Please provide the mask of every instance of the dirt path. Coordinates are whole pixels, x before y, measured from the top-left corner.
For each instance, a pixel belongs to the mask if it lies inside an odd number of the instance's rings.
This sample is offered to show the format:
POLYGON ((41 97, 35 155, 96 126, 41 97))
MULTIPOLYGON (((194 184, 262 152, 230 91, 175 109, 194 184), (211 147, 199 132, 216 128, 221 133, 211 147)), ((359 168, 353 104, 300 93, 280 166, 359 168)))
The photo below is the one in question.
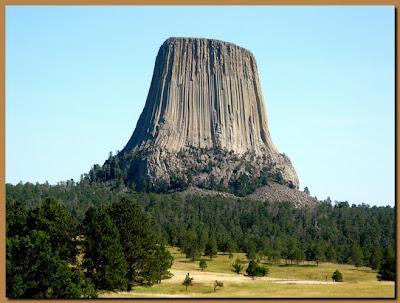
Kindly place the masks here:
POLYGON ((143 297, 162 298, 184 298, 191 297, 192 293, 191 295, 177 294, 155 293, 137 292, 136 291, 128 292, 122 291, 118 291, 120 292, 104 292, 99 294, 99 297, 112 298, 139 298, 143 297))
MULTIPOLYGON (((238 283, 250 283, 254 281, 254 280, 241 274, 219 273, 195 271, 197 272, 190 272, 190 276, 194 278, 193 282, 207 283, 211 283, 217 280, 225 282, 238 283)), ((333 282, 329 282, 313 280, 302 280, 288 279, 265 277, 260 278, 256 278, 255 281, 269 281, 273 283, 284 284, 336 284, 333 282)), ((180 270, 171 270, 174 275, 171 279, 164 280, 163 283, 172 284, 181 283, 184 279, 188 271, 180 270)))
MULTIPOLYGON (((256 281, 266 281, 278 284, 298 284, 302 285, 323 284, 334 284, 336 283, 313 280, 300 280, 265 277, 252 279, 241 274, 221 273, 203 271, 190 271, 190 276, 194 278, 193 283, 204 283, 212 285, 216 279, 225 283, 235 283, 242 284, 253 283, 256 281)), ((118 291, 120 292, 106 292, 99 294, 100 297, 117 298, 147 297, 164 298, 180 298, 197 296, 194 292, 189 295, 181 294, 155 293, 138 292, 134 291, 130 292, 118 291)), ((181 285, 187 273, 187 270, 180 270, 172 269, 173 277, 162 281, 163 285, 167 284, 171 285, 181 285)))

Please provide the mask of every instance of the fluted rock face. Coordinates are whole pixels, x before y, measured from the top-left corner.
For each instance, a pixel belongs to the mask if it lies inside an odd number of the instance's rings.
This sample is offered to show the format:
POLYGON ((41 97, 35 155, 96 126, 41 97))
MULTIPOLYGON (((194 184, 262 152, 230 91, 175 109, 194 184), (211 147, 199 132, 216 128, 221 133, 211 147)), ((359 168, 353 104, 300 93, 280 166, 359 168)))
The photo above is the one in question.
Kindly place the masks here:
POLYGON ((157 56, 153 78, 145 108, 139 120, 135 131, 127 146, 128 149, 138 146, 149 139, 159 146, 172 151, 178 151, 188 146, 193 146, 203 148, 212 148, 217 147, 234 151, 239 154, 251 150, 259 154, 264 153, 263 148, 272 155, 277 153, 268 133, 267 124, 255 58, 249 51, 230 43, 215 40, 183 38, 169 38, 161 47, 157 56))
POLYGON ((161 46, 157 56, 152 80, 146 103, 133 135, 120 155, 125 155, 125 164, 131 167, 136 178, 143 174, 151 183, 160 178, 170 184, 171 174, 192 174, 190 182, 199 185, 207 176, 200 176, 206 165, 208 176, 213 175, 221 185, 227 186, 233 175, 240 173, 247 173, 259 177, 262 168, 293 186, 298 187, 298 178, 289 158, 279 153, 273 144, 268 130, 266 115, 255 58, 251 52, 234 44, 217 40, 192 38, 169 38, 161 46), (146 156, 130 165, 127 155, 145 151, 146 156), (253 166, 252 172, 244 168, 243 161, 247 161, 247 167, 253 166), (209 165, 216 162, 223 165, 209 165))

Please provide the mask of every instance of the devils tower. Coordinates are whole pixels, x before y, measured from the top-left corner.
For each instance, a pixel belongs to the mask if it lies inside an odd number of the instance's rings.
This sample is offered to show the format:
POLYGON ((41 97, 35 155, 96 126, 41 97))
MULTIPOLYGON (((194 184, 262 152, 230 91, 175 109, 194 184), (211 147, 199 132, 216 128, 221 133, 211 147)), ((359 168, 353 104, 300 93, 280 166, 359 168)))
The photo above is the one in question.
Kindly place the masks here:
POLYGON ((292 188, 298 188, 299 184, 298 178, 289 158, 285 155, 279 153, 272 141, 268 128, 267 117, 255 57, 250 51, 234 44, 218 40, 198 38, 169 38, 161 46, 157 55, 152 79, 145 106, 131 138, 121 152, 107 160, 102 168, 97 166, 90 172, 95 179, 118 180, 126 184, 134 183, 137 188, 159 191, 181 189, 191 186, 228 191, 244 182, 262 185, 271 182, 277 182, 292 188))

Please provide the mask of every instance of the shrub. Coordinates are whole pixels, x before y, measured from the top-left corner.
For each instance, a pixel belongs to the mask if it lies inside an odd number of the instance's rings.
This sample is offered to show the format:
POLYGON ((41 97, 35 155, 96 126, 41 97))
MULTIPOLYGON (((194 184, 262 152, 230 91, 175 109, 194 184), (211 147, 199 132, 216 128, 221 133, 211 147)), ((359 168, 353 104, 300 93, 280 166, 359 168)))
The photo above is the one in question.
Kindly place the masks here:
POLYGON ((200 267, 202 271, 207 268, 207 264, 205 260, 200 260, 199 264, 199 268, 200 267))
POLYGON ((221 281, 215 280, 214 285, 214 291, 215 293, 218 287, 223 287, 223 282, 221 281))
POLYGON ((332 278, 335 282, 343 282, 343 277, 341 273, 337 270, 333 273, 332 278))
POLYGON ((188 272, 182 284, 183 285, 186 287, 186 291, 187 289, 187 287, 193 285, 193 277, 190 277, 189 274, 188 272))
POLYGON ((241 270, 242 272, 243 267, 240 260, 239 261, 238 257, 232 265, 232 271, 238 274, 240 274, 241 270))
POLYGON ((249 263, 247 270, 246 268, 246 273, 251 277, 254 279, 254 277, 260 277, 268 275, 269 270, 266 268, 262 266, 259 266, 256 261, 252 260, 249 263))
POLYGON ((383 261, 383 262, 378 273, 377 278, 380 282, 382 280, 395 281, 396 273, 396 265, 395 258, 391 257, 383 261))
POLYGON ((256 188, 254 180, 253 181, 251 177, 244 173, 241 173, 237 179, 231 179, 229 183, 230 192, 236 195, 237 196, 243 197, 254 192, 256 188))

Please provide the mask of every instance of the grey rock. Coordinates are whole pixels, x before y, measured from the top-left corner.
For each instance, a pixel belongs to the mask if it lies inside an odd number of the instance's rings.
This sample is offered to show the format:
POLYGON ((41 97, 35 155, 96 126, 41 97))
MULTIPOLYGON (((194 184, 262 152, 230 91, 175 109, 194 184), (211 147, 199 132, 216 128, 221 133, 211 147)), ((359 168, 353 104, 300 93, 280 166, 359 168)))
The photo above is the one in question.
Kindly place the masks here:
POLYGON ((266 112, 255 58, 251 52, 234 44, 217 40, 198 38, 169 38, 160 47, 156 60, 151 84, 145 106, 131 138, 120 154, 123 155, 137 153, 143 155, 125 165, 131 166, 136 178, 145 178, 151 185, 161 181, 170 184, 173 175, 185 179, 190 174, 191 184, 201 187, 203 183, 210 179, 226 187, 231 179, 243 173, 256 177, 260 176, 263 168, 268 169, 271 175, 279 174, 283 181, 297 189, 299 185, 299 180, 289 158, 285 154, 280 154, 272 142, 268 127, 266 112))

